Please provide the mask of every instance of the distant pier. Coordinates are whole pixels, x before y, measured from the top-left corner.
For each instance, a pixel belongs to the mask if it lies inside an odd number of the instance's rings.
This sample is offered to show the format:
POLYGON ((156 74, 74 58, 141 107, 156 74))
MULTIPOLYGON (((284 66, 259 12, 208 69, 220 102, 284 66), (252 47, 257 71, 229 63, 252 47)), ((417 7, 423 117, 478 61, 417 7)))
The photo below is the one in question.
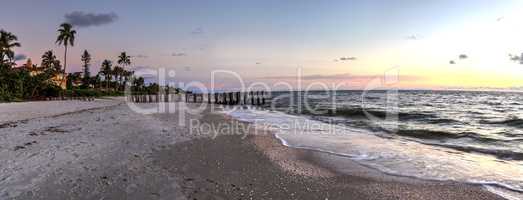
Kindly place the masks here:
POLYGON ((268 95, 269 93, 265 91, 231 92, 205 93, 196 93, 190 92, 175 94, 169 94, 167 89, 165 94, 154 94, 132 95, 127 97, 129 101, 137 103, 144 103, 167 102, 175 102, 198 103, 217 104, 224 105, 265 105, 269 100, 268 95))

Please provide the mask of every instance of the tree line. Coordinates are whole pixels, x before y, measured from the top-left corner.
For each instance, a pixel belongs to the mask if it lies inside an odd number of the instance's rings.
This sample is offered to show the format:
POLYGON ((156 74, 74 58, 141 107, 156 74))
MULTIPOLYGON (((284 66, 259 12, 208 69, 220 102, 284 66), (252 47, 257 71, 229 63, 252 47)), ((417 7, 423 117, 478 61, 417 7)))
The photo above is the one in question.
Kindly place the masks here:
POLYGON ((127 69, 132 65, 131 58, 126 52, 121 52, 115 63, 107 59, 102 62, 99 72, 93 77, 90 72, 92 56, 87 50, 84 50, 81 56, 82 66, 82 72, 78 72, 66 73, 67 65, 67 56, 68 48, 74 46, 76 35, 76 31, 71 24, 64 23, 59 26, 57 39, 55 43, 64 47, 64 56, 63 63, 58 59, 53 51, 49 50, 43 53, 40 66, 36 65, 30 66, 16 66, 16 59, 15 48, 21 47, 17 36, 5 30, 0 30, 0 101, 13 101, 34 100, 49 97, 55 97, 67 95, 84 96, 113 96, 122 95, 126 85, 130 85, 133 92, 137 93, 150 93, 158 91, 159 87, 156 83, 146 85, 143 77, 135 77, 134 71, 127 69), (65 83, 66 89, 61 88, 65 83))

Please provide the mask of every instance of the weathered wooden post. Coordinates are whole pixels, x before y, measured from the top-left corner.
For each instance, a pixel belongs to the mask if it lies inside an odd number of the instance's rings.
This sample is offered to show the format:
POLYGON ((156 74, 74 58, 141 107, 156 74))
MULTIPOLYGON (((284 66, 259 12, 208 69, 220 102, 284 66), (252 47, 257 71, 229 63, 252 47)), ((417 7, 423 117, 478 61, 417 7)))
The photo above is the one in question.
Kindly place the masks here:
POLYGON ((256 104, 259 105, 260 105, 261 101, 260 100, 259 91, 256 91, 256 104))
POLYGON ((254 94, 251 90, 249 93, 249 95, 251 98, 251 105, 254 105, 254 94))
POLYGON ((262 91, 262 103, 264 106, 266 101, 265 98, 265 93, 266 92, 262 91))
POLYGON ((170 89, 168 85, 165 87, 165 92, 164 96, 165 94, 164 98, 164 102, 168 102, 169 100, 169 94, 170 90, 169 92, 170 89))

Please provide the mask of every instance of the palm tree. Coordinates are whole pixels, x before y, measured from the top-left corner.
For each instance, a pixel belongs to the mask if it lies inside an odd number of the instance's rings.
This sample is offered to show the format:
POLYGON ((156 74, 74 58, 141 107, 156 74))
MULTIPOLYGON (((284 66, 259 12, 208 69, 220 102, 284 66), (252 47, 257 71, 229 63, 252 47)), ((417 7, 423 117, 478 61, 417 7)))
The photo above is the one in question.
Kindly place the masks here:
MULTIPOLYGON (((76 32, 71 24, 67 23, 63 23, 58 30, 59 34, 56 41, 57 44, 61 45, 63 44, 65 48, 64 55, 64 77, 65 77, 66 70, 67 64, 67 50, 69 45, 74 46, 74 44, 76 32)), ((64 78, 63 77, 61 83, 62 85, 63 83, 64 78)))
POLYGON ((50 51, 46 51, 42 56, 42 61, 41 66, 43 67, 47 70, 52 70, 52 71, 57 74, 62 72, 61 71, 60 61, 58 60, 57 59, 52 50, 48 50, 50 51))
POLYGON ((13 34, 9 32, 2 30, 0 30, 0 64, 4 64, 7 60, 9 63, 13 63, 15 55, 14 56, 14 52, 12 49, 15 47, 21 47, 20 43, 17 42, 18 38, 13 34))
POLYGON ((84 86, 88 86, 89 85, 90 73, 89 67, 91 59, 91 56, 87 50, 84 50, 83 54, 82 55, 81 59, 84 64, 83 65, 83 76, 82 83, 84 86))
MULTIPOLYGON (((118 64, 120 64, 123 68, 122 67, 122 72, 124 72, 126 66, 130 66, 131 64, 131 57, 126 54, 126 52, 121 52, 121 53, 118 58, 118 64)), ((127 78, 125 78, 124 85, 127 84, 127 78)), ((123 76, 123 73, 122 74, 123 76)))
POLYGON ((134 72, 126 70, 123 71, 124 81, 124 85, 126 85, 130 78, 133 74, 134 72))
POLYGON ((115 80, 119 81, 118 82, 118 85, 121 85, 121 83, 123 75, 124 69, 122 67, 116 66, 115 66, 113 70, 113 75, 115 76, 115 80))
POLYGON ((118 64, 122 65, 125 69, 125 66, 127 66, 131 65, 130 55, 129 57, 126 53, 127 52, 121 52, 121 53, 118 58, 118 64))
POLYGON ((90 81, 91 84, 93 84, 94 88, 100 89, 102 87, 101 82, 100 73, 97 74, 97 75, 93 77, 90 81))
POLYGON ((145 84, 144 78, 143 77, 139 77, 134 79, 134 84, 135 90, 139 91, 143 91, 142 90, 145 84))
POLYGON ((109 81, 111 80, 112 76, 112 71, 111 66, 112 68, 112 62, 108 60, 104 60, 102 64, 102 67, 100 72, 104 75, 104 78, 106 82, 106 90, 108 90, 109 86, 109 81))

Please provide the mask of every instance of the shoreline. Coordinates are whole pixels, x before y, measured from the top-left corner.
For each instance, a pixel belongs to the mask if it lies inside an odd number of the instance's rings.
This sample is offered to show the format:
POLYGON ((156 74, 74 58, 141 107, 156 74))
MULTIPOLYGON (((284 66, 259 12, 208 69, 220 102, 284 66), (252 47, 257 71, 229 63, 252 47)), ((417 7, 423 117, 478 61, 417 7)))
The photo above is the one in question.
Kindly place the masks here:
MULTIPOLYGON (((295 162, 305 162, 309 164, 312 164, 322 170, 328 171, 330 174, 329 178, 336 177, 343 177, 347 176, 352 178, 356 177, 378 182, 398 182, 404 184, 424 184, 427 186, 449 186, 464 187, 463 190, 476 190, 481 193, 490 193, 502 199, 519 199, 516 197, 512 197, 510 192, 516 192, 509 189, 494 185, 493 188, 503 189, 503 191, 489 190, 490 185, 487 185, 479 183, 470 183, 447 180, 442 180, 424 179, 419 177, 398 175, 384 172, 369 166, 367 166, 349 158, 335 153, 311 149, 287 146, 274 134, 270 136, 264 136, 266 140, 270 140, 276 148, 281 148, 288 152, 294 152, 292 157, 296 157, 296 155, 300 155, 295 162), (495 193, 497 192, 502 192, 503 194, 495 193)), ((301 173, 294 170, 287 170, 287 171, 295 173, 301 173)), ((264 149, 262 147, 261 151, 272 151, 274 150, 264 149)), ((476 198, 468 197, 467 198, 475 199, 476 198)), ((281 167, 285 169, 285 165, 281 167)), ((281 162, 277 160, 274 162, 281 162)))
MULTIPOLYGON (((73 102, 58 102, 61 114, 56 114, 56 107, 41 107, 46 103, 35 103, 34 107, 19 106, 13 110, 17 112, 26 109, 39 108, 37 117, 13 121, 9 119, 13 126, 0 127, 0 158, 5 161, 0 167, 0 199, 51 199, 58 196, 68 199, 234 199, 242 198, 267 199, 345 199, 349 197, 356 199, 504 199, 480 187, 467 184, 418 180, 411 178, 393 177, 361 165, 349 159, 315 151, 286 147, 270 132, 254 135, 253 129, 238 128, 230 131, 235 135, 197 135, 188 125, 192 119, 211 124, 236 123, 246 124, 219 113, 213 113, 208 109, 201 114, 184 116, 186 125, 178 125, 178 113, 145 115, 134 112, 119 99, 109 100, 110 107, 102 101, 95 101, 94 106, 102 109, 87 109, 73 102)), ((13 116, 19 118, 27 115, 13 116)))
MULTIPOLYGON (((226 177, 231 173, 238 173, 247 180, 253 180, 268 179, 268 182, 275 181, 282 181, 281 176, 291 180, 281 182, 277 185, 296 189, 286 191, 289 193, 269 193, 264 197, 279 199, 344 199, 348 196, 353 196, 357 199, 495 199, 505 199, 500 196, 488 191, 481 186, 447 181, 433 181, 407 177, 392 176, 360 164, 354 161, 331 154, 309 150, 292 148, 285 146, 277 139, 273 133, 267 132, 256 135, 251 134, 253 130, 249 130, 244 139, 236 131, 234 135, 219 135, 215 138, 201 138, 173 148, 172 155, 182 152, 197 155, 198 158, 184 158, 187 169, 175 173, 209 178, 213 180, 225 180, 235 185, 249 185, 248 181, 226 177), (243 163, 242 172, 227 168, 220 168, 221 164, 215 165, 208 163, 231 163, 229 162, 243 163), (214 168, 213 173, 204 172, 196 169, 200 164, 192 163, 193 159, 206 163, 205 169, 214 168), (249 171, 255 171, 259 173, 244 172, 245 168, 249 171), (213 156, 198 156, 210 154, 213 156), (223 152, 218 155, 214 152, 223 152), (309 196, 313 193, 318 196, 309 196), (275 169, 279 173, 274 173, 275 169)), ((220 121, 233 124, 238 122, 228 116, 209 112, 204 118, 212 118, 206 120, 214 122, 220 121)), ((276 188, 253 188, 254 193, 253 197, 259 197, 257 190, 279 190, 276 188)), ((232 194, 216 192, 220 195, 224 195, 230 198, 243 197, 232 194)), ((197 184, 190 182, 193 186, 206 188, 206 184, 197 184)), ((183 188, 185 183, 181 183, 183 188)))

